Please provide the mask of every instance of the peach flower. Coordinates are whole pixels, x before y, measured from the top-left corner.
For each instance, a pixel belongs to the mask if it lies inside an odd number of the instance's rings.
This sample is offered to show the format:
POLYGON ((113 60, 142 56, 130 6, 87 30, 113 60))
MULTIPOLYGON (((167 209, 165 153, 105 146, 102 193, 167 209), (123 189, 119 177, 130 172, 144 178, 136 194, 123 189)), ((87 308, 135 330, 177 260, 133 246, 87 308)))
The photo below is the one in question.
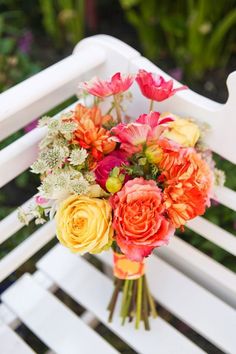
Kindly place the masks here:
POLYGON ((113 223, 113 227, 116 232, 116 240, 121 250, 126 256, 128 258, 135 261, 140 261, 151 253, 154 248, 167 244, 170 237, 173 233, 174 229, 170 222, 166 219, 163 213, 165 210, 162 201, 162 195, 161 191, 157 186, 155 182, 151 180, 145 180, 142 178, 136 178, 127 182, 122 189, 122 190, 110 199, 114 212, 113 223))
POLYGON ((134 80, 134 79, 133 75, 127 74, 129 75, 122 75, 119 72, 112 76, 110 80, 101 80, 97 78, 95 78, 91 80, 80 85, 81 88, 84 89, 91 94, 98 97, 105 97, 122 93, 129 89, 129 88, 132 84, 134 80))
POLYGON ((97 160, 101 159, 103 155, 105 155, 109 153, 115 149, 116 143, 110 140, 110 132, 101 126, 112 118, 108 115, 102 116, 101 112, 99 108, 95 106, 92 108, 88 108, 78 103, 75 110, 73 119, 78 123, 78 127, 73 135, 72 143, 77 144, 86 149, 91 149, 92 156, 97 160))

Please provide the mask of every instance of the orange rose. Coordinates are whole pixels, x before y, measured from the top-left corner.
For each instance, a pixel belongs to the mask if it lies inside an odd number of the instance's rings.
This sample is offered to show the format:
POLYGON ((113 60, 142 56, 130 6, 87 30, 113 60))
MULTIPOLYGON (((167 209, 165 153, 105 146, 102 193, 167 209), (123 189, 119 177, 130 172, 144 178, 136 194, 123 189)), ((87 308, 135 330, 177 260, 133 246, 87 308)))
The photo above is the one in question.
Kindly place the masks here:
POLYGON ((111 200, 114 213, 113 223, 113 227, 116 232, 116 240, 121 250, 126 256, 128 258, 135 261, 140 261, 151 253, 154 248, 168 243, 169 238, 174 230, 170 222, 163 216, 164 210, 161 191, 157 186, 155 182, 150 180, 145 180, 142 178, 135 178, 135 179, 128 181, 124 186, 111 200))

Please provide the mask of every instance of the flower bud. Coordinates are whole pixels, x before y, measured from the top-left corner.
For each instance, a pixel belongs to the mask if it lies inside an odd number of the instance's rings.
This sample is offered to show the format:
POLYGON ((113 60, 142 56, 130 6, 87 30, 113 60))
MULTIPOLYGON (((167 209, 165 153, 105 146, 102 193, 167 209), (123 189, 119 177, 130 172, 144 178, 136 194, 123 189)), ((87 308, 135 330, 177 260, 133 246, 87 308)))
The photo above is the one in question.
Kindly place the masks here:
POLYGON ((161 161, 162 157, 162 149, 157 145, 155 144, 151 144, 153 145, 148 146, 145 151, 145 155, 149 163, 157 164, 161 161))
POLYGON ((109 177, 106 182, 106 187, 107 191, 109 191, 111 193, 115 193, 119 191, 122 187, 122 182, 119 177, 109 177))

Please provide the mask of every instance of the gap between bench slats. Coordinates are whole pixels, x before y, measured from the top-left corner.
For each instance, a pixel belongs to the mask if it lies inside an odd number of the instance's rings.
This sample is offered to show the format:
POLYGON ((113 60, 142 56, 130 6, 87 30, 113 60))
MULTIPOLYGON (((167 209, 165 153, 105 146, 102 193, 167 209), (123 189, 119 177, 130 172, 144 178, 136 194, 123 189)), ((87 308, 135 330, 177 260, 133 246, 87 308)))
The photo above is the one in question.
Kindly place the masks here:
POLYGON ((36 283, 32 276, 26 273, 7 290, 3 293, 2 298, 3 302, 7 304, 12 311, 16 313, 24 324, 34 333, 50 348, 59 354, 78 354, 78 352, 85 354, 93 354, 94 352, 106 354, 114 354, 118 352, 89 327, 76 315, 53 295, 44 289, 36 283))
POLYGON ((184 354, 202 353, 202 350, 186 338, 162 319, 160 317, 155 320, 151 320, 152 331, 135 331, 133 323, 128 323, 124 326, 121 326, 120 322, 118 305, 114 315, 114 319, 112 323, 107 323, 108 313, 106 308, 112 293, 113 286, 112 281, 82 258, 71 254, 69 251, 60 245, 57 245, 45 256, 36 264, 38 268, 56 282, 58 286, 71 296, 72 298, 97 316, 100 321, 106 326, 113 331, 131 346, 138 352, 144 354, 153 354, 153 347, 158 352, 165 354, 176 354, 177 352, 184 354))

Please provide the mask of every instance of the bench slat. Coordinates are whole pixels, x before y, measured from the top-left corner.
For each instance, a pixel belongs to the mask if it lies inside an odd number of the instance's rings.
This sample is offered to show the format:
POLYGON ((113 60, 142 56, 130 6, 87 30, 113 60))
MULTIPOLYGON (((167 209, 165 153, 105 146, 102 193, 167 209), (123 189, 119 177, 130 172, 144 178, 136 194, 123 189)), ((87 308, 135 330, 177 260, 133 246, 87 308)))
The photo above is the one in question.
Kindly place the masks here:
POLYGON ((92 47, 87 47, 55 64, 8 90, 0 95, 0 140, 6 137, 24 126, 29 122, 40 116, 68 98, 75 94, 81 75, 97 67, 106 61, 106 54, 102 47, 96 45, 92 47))
POLYGON ((156 348, 156 351, 163 354, 174 354, 178 353, 185 354, 202 353, 201 349, 197 347, 180 333, 162 319, 160 317, 151 321, 151 331, 145 331, 143 330, 135 331, 133 323, 126 323, 125 326, 121 326, 118 312, 119 306, 117 306, 112 323, 107 323, 108 313, 106 308, 111 296, 113 287, 112 281, 103 274, 98 271, 85 260, 72 254, 66 249, 60 245, 57 245, 37 263, 37 267, 51 278, 76 301, 80 303, 90 311, 94 313, 102 322, 131 346, 138 352, 144 354, 153 354, 153 348, 156 348))
POLYGON ((21 338, 20 336, 16 334, 13 330, 4 324, 0 322, 0 349, 2 354, 36 354, 21 338))
POLYGON ((236 274, 189 244, 175 235, 170 241, 167 247, 162 247, 154 252, 161 258, 178 269, 192 279, 200 284, 233 307, 236 308, 236 274))
POLYGON ((220 203, 233 210, 236 211, 236 192, 232 190, 229 188, 222 186, 224 187, 218 187, 216 190, 216 198, 220 203))
POLYGON ((33 255, 39 250, 54 237, 55 233, 55 226, 53 221, 51 221, 42 226, 39 230, 36 231, 6 256, 0 261, 0 282, 7 277, 19 267, 33 255))
MULTIPOLYGON (((221 349, 231 353, 236 346, 236 340, 234 333, 236 326, 236 311, 212 294, 162 260, 155 256, 148 258, 146 271, 149 281, 150 288, 155 298, 162 306, 166 308, 177 317, 182 320, 204 337, 221 349), (225 332, 225 323, 229 329, 225 332)), ((98 255, 99 259, 105 261, 109 266, 113 264, 111 252, 105 252, 98 255)))
MULTIPOLYGON (((24 226, 19 220, 18 215, 18 211, 17 209, 11 213, 1 221, 0 222, 0 244, 7 240, 10 237, 24 226)), ((21 206, 21 207, 23 210, 27 210, 30 204, 34 202, 34 197, 32 197, 21 206)))
POLYGON ((94 352, 106 354, 114 354, 118 352, 105 341, 60 301, 54 296, 41 287, 33 280, 32 276, 26 273, 6 291, 2 294, 2 299, 19 317, 47 346, 59 354, 78 354, 79 352, 85 354, 93 354, 94 352))
MULTIPOLYGON (((38 153, 38 145, 41 140, 45 135, 47 131, 46 127, 42 128, 35 129, 26 134, 0 151, 0 170, 5 172, 0 175, 0 188, 13 179, 28 168, 36 160, 38 153)), ((77 102, 70 105, 55 115, 53 119, 57 119, 62 113, 71 109, 75 106, 77 102)))
POLYGON ((216 244, 223 249, 235 256, 236 256, 236 237, 230 233, 202 217, 198 217, 196 218, 191 220, 187 223, 187 227, 201 235, 208 240, 216 244))

